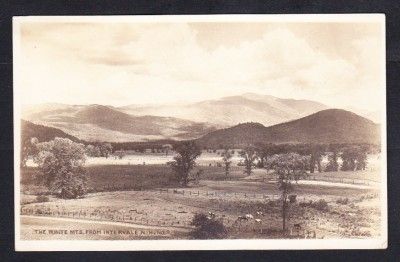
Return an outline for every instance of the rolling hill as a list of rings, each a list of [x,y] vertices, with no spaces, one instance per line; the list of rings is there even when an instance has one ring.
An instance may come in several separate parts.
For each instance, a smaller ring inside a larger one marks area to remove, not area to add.
[[[188,119],[198,122],[206,122],[219,127],[227,127],[239,124],[245,122],[257,122],[262,124],[268,126],[296,119],[328,108],[327,106],[317,102],[306,100],[284,99],[266,95],[262,95],[251,93],[246,93],[242,95],[225,97],[215,100],[208,100],[195,103],[166,105],[158,105],[148,106],[132,105],[119,108],[120,110],[130,114],[141,115],[166,116]]]
[[[337,109],[327,109],[296,120],[268,127],[258,123],[246,123],[237,125],[233,127],[219,130],[210,133],[196,140],[199,145],[207,147],[225,146],[234,147],[241,147],[252,144],[261,143],[369,143],[376,144],[380,142],[380,135],[379,126],[372,121],[348,111]]]
[[[147,116],[135,116],[122,112],[111,106],[95,105],[71,105],[49,104],[36,110],[31,108],[27,110],[23,113],[23,118],[37,124],[57,128],[71,135],[83,140],[90,141],[124,142],[129,141],[144,141],[162,139],[192,139],[200,137],[205,134],[216,129],[212,126],[208,124],[195,122],[171,117]]]
[[[28,121],[22,120],[21,123],[21,141],[35,137],[37,138],[39,142],[43,142],[52,140],[56,137],[68,138],[69,139],[76,142],[81,142],[79,139],[73,136],[69,135],[61,130],[55,128],[39,125],[34,124]]]

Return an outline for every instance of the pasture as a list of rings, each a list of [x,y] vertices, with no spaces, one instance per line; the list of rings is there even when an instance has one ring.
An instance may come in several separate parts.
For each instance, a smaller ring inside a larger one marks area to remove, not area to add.
[[[49,224],[31,216],[56,218],[50,225],[55,228],[64,228],[66,221],[56,219],[71,219],[66,225],[76,222],[77,226],[72,228],[86,229],[93,227],[99,229],[107,229],[115,224],[85,224],[80,221],[94,221],[124,224],[114,226],[139,228],[145,226],[153,229],[164,228],[170,230],[169,234],[158,237],[172,239],[188,238],[188,233],[192,228],[190,221],[196,213],[214,212],[228,229],[228,238],[282,238],[279,191],[272,175],[264,170],[258,169],[248,178],[243,173],[243,167],[233,166],[230,176],[226,180],[223,167],[205,165],[198,167],[193,172],[200,168],[205,171],[198,185],[191,184],[188,188],[180,188],[173,180],[173,173],[167,165],[109,165],[87,167],[91,192],[81,199],[63,200],[50,196],[47,202],[37,203],[36,195],[48,193],[43,186],[35,185],[34,176],[41,176],[36,168],[23,169],[21,173],[21,214],[26,215],[22,218],[21,232],[23,239],[31,239],[35,237],[32,233],[33,228],[41,228]],[[290,205],[288,227],[292,231],[287,237],[302,237],[309,236],[319,238],[357,238],[377,235],[380,227],[379,214],[379,190],[372,187],[364,188],[298,184],[294,192],[298,199]],[[129,234],[120,236],[103,234],[95,235],[79,235],[79,239],[154,239],[154,234],[142,235]],[[348,172],[316,173],[315,176],[348,177],[363,178],[368,171]],[[247,221],[238,221],[238,217],[246,214],[252,214],[254,219]],[[294,232],[293,225],[299,224],[302,232]],[[318,204],[322,199],[327,205],[320,208]],[[48,237],[57,239],[57,235]],[[256,215],[259,211],[263,215]]]

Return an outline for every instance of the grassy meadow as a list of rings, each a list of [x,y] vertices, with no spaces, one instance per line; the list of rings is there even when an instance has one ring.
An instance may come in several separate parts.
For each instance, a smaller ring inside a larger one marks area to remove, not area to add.
[[[227,178],[223,167],[213,162],[197,166],[191,173],[203,170],[199,182],[182,189],[175,180],[171,167],[164,164],[129,165],[123,164],[106,164],[85,166],[88,177],[89,193],[84,198],[63,200],[51,195],[47,188],[38,182],[41,175],[37,167],[21,168],[21,234],[24,239],[37,239],[37,235],[32,234],[32,230],[46,227],[81,229],[101,229],[101,230],[148,227],[150,231],[140,236],[135,234],[119,235],[100,234],[96,235],[80,235],[75,239],[185,239],[192,228],[190,222],[196,213],[214,212],[227,228],[229,238],[281,238],[281,211],[279,193],[274,174],[263,169],[254,169],[252,175],[246,177],[243,166],[233,165]],[[345,184],[335,185],[329,184],[295,184],[296,201],[290,205],[288,227],[291,231],[294,224],[300,224],[303,231],[284,236],[288,238],[304,237],[311,232],[317,238],[360,238],[378,235],[380,227],[379,189],[375,187],[350,187]],[[311,175],[317,180],[326,181],[326,178],[370,180],[379,184],[380,178],[378,169],[368,169],[364,171],[347,171],[315,173]],[[246,214],[253,214],[260,222],[251,221],[239,222],[237,218]],[[167,235],[159,236],[152,234],[161,228],[169,230]],[[48,235],[46,239],[68,239],[68,236]],[[46,199],[38,199],[39,195],[46,195]],[[121,224],[96,224],[103,223],[123,223]],[[255,215],[260,210],[263,215]],[[94,224],[85,223],[92,220]],[[47,221],[48,217],[55,220]]]

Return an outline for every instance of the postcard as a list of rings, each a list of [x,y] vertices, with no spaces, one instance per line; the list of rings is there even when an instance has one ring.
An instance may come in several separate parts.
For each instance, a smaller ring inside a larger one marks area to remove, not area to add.
[[[57,16],[13,17],[15,188],[15,242],[17,251],[121,250],[239,250],[292,249],[382,249],[387,247],[387,205],[385,16],[381,14],[343,14],[339,15],[243,15]]]

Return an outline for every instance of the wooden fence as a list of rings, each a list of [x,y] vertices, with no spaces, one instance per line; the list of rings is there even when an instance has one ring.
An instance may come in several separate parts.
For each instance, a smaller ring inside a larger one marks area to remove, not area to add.
[[[242,192],[238,192],[230,193],[232,192],[204,191],[195,190],[179,189],[159,189],[159,190],[155,192],[159,192],[161,194],[179,194],[183,196],[191,196],[198,197],[196,196],[215,197],[236,197],[241,198],[239,197],[254,199],[260,199],[275,200],[280,198],[280,195],[276,194],[262,194],[254,193]]]
[[[170,219],[161,221],[158,219],[153,219],[144,212],[139,212],[132,210],[125,212],[121,212],[117,210],[102,210],[90,209],[86,207],[76,207],[72,210],[66,210],[68,209],[47,207],[43,205],[35,205],[37,206],[21,207],[20,214],[23,215],[27,215],[49,217],[79,219],[90,220],[105,221],[129,223],[141,225],[156,226],[167,226],[185,228],[191,227],[190,220],[183,220],[176,217],[171,217]]]

